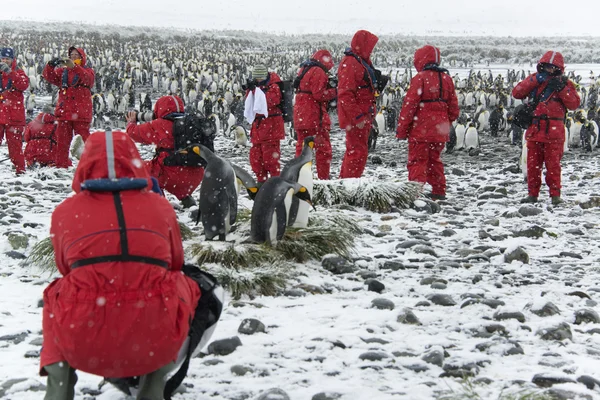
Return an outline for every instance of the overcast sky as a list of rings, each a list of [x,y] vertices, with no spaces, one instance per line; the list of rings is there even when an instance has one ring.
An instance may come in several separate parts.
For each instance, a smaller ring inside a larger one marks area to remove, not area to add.
[[[84,23],[171,27],[200,29],[238,29],[296,34],[301,33],[352,33],[358,29],[366,29],[379,34],[455,35],[534,36],[579,36],[583,35],[600,36],[600,1],[580,0],[573,2],[554,0],[407,0],[201,0],[179,0],[175,1],[157,0],[1,0],[0,19],[15,19],[45,21],[68,21]]]

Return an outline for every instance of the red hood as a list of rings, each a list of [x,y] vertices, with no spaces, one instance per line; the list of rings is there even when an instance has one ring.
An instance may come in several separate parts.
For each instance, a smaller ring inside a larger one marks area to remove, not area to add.
[[[173,95],[168,96],[164,96],[158,99],[154,106],[154,113],[157,118],[162,118],[167,115],[174,112],[179,113],[184,113],[184,105],[183,101],[180,97]]]
[[[269,84],[272,84],[281,82],[281,79],[277,74],[273,72],[269,72]]]
[[[77,50],[80,55],[82,58],[82,63],[81,65],[82,67],[87,65],[87,57],[85,52],[83,48],[77,48],[73,46],[69,48],[68,53],[68,57],[72,51],[73,50]]]
[[[427,45],[423,47],[416,50],[414,57],[414,65],[417,71],[421,72],[426,65],[434,63],[439,65],[441,61],[441,54],[439,48],[431,45]]]
[[[334,66],[333,60],[331,55],[329,51],[324,49],[322,49],[317,51],[312,55],[311,59],[312,59],[319,62],[324,66],[325,66],[327,70],[331,70]]]
[[[351,51],[360,57],[367,62],[371,63],[370,56],[378,40],[377,36],[365,30],[358,30],[354,35],[351,42]]]
[[[564,59],[561,53],[560,52],[552,51],[547,51],[541,58],[538,64],[544,64],[542,63],[550,64],[554,65],[560,69],[563,74],[564,72]]]
[[[94,179],[104,179],[109,178],[109,158],[107,154],[107,141],[110,143],[112,138],[112,152],[114,156],[111,163],[111,171],[114,170],[114,178],[144,178],[148,180],[148,189],[152,187],[149,174],[134,143],[126,133],[119,131],[113,131],[107,140],[107,134],[101,130],[90,135],[86,143],[79,164],[75,173],[72,185],[73,190],[78,194],[81,190],[81,183],[87,180]]]
[[[55,122],[55,118],[54,115],[46,113],[41,113],[36,116],[35,121],[40,123],[43,124],[51,124]]]

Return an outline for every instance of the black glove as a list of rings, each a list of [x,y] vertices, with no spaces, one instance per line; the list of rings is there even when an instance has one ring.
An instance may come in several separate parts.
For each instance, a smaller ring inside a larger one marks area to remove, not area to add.
[[[255,89],[256,87],[256,82],[253,80],[247,80],[246,84],[241,87],[245,90],[249,90],[251,91]]]
[[[567,83],[568,79],[568,78],[564,76],[559,76],[561,77],[557,77],[550,79],[546,87],[555,92],[559,92],[563,90]]]
[[[11,70],[10,66],[5,63],[0,63],[0,72],[6,73],[10,73],[11,71]]]
[[[54,68],[58,66],[58,65],[62,63],[62,60],[59,58],[54,58],[47,63],[47,64],[52,67]]]

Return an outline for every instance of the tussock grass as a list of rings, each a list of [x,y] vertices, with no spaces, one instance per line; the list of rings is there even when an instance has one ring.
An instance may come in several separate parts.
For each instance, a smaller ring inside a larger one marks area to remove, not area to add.
[[[54,253],[54,249],[50,237],[48,237],[36,243],[32,248],[29,256],[27,257],[26,262],[31,265],[39,267],[43,272],[55,272],[57,269],[55,262]]]

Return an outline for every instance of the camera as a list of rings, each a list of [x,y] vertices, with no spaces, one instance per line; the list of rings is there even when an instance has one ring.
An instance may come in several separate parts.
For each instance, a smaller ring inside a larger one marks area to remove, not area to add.
[[[147,111],[145,112],[137,112],[136,115],[136,120],[139,122],[149,122],[155,119],[154,113],[151,111]]]

